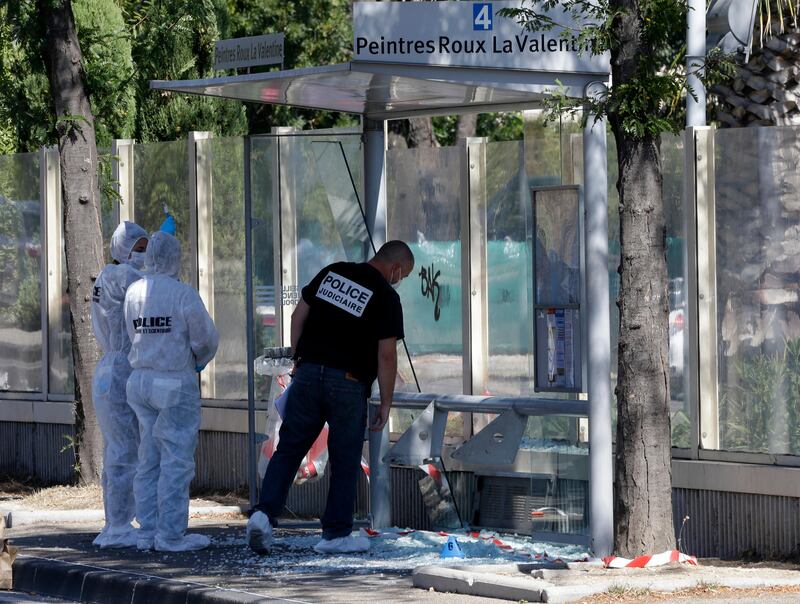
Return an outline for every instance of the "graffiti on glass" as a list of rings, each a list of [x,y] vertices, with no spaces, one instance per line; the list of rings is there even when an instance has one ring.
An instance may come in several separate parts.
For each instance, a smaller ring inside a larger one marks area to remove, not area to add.
[[[424,298],[430,298],[434,305],[434,320],[438,322],[441,312],[441,297],[442,289],[438,281],[441,271],[435,269],[434,265],[432,264],[428,267],[423,266],[419,273],[421,281],[421,292]]]

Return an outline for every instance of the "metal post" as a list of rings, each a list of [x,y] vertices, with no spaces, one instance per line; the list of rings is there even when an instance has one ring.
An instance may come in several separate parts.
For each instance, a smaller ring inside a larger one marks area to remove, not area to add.
[[[706,48],[706,0],[689,0],[687,18],[687,55],[686,59],[687,69],[687,82],[689,89],[686,99],[686,123],[687,127],[706,125],[706,93],[705,88],[700,78],[704,67]]]
[[[49,346],[50,337],[55,333],[51,326],[60,316],[61,309],[59,305],[62,288],[62,268],[61,261],[63,218],[61,211],[61,191],[59,153],[57,147],[41,147],[40,152],[40,241],[44,242],[43,249],[47,252],[40,256],[40,301],[42,350],[41,393],[43,400],[47,400],[50,391],[49,378],[50,359]]]
[[[367,218],[367,224],[372,236],[376,249],[380,248],[387,239],[386,204],[386,183],[385,160],[386,146],[385,121],[364,118],[363,122],[364,138],[364,170],[365,210]]]
[[[213,163],[213,151],[210,138],[195,141],[195,203],[193,207],[196,208],[196,254],[197,270],[196,274],[198,291],[211,317],[216,320],[214,260],[213,197],[212,167]],[[213,358],[200,375],[201,399],[216,399],[216,364]]]
[[[198,264],[197,260],[198,238],[198,219],[197,212],[198,186],[202,187],[204,183],[198,183],[197,142],[212,137],[210,132],[192,131],[188,133],[187,146],[188,178],[187,183],[188,187],[190,220],[189,231],[189,245],[193,253],[189,254],[185,249],[183,256],[183,266],[188,267],[190,271],[189,284],[194,288],[198,289]]]
[[[720,441],[718,397],[718,330],[716,281],[716,245],[714,128],[701,128],[695,130],[696,183],[695,187],[697,266],[697,328],[699,348],[698,355],[700,418],[700,447],[704,449],[719,449]]]
[[[459,141],[462,165],[461,176],[461,243],[462,285],[462,331],[463,352],[462,367],[462,388],[464,394],[484,394],[488,392],[488,325],[487,196],[486,183],[488,138],[468,137]],[[474,418],[471,414],[463,413],[463,436],[466,441],[473,436],[475,419],[480,426],[485,425],[485,418]]]
[[[245,261],[246,317],[247,331],[246,336],[247,354],[246,358],[247,368],[248,424],[248,478],[250,503],[251,507],[257,503],[258,495],[256,455],[255,422],[254,364],[255,354],[253,280],[252,267],[252,225],[251,221],[252,211],[251,160],[251,137],[244,137],[244,212],[245,234]]]
[[[385,121],[363,118],[364,142],[364,169],[365,211],[367,218],[367,224],[377,250],[387,240],[386,207],[385,153],[386,149]],[[391,503],[391,469],[389,464],[383,462],[383,458],[389,451],[389,422],[381,432],[369,432],[370,502],[371,525],[373,529],[391,526],[392,522]],[[377,409],[374,405],[370,405],[370,422]],[[368,255],[373,254],[370,249]]]
[[[583,135],[584,159],[585,240],[585,257],[588,336],[588,371],[590,466],[590,522],[593,553],[599,557],[611,554],[613,547],[613,478],[610,367],[610,318],[609,314],[607,165],[606,124],[604,120],[596,120],[594,115],[589,114]],[[586,97],[605,93],[604,84],[594,83],[587,86]]]
[[[114,188],[120,196],[120,202],[115,207],[114,224],[125,220],[134,221],[134,210],[133,206],[134,194],[134,141],[130,139],[114,139],[112,143],[112,176]]]
[[[684,161],[683,224],[685,236],[683,245],[686,292],[686,312],[685,333],[687,354],[684,363],[685,395],[690,415],[690,457],[698,460],[700,444],[699,397],[699,362],[698,282],[697,207],[698,176],[697,169],[695,128],[690,127],[684,130]]]

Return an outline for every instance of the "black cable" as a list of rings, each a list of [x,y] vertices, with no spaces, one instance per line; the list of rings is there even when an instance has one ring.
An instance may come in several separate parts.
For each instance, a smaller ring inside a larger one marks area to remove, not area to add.
[[[366,213],[358,193],[354,178],[347,159],[341,140],[334,141],[316,140],[311,143],[329,143],[338,144],[340,149],[351,184],[355,196],[361,213],[367,235],[374,254],[376,254],[377,250],[371,233],[369,227]],[[421,389],[413,363],[405,340],[403,338],[402,342],[417,389],[421,394]]]
[[[456,500],[456,496],[452,488],[450,488],[450,481],[447,476],[447,472],[444,461],[444,457],[440,457],[440,462],[442,466],[442,472],[444,480],[447,482],[453,504],[459,523],[462,528],[464,527],[464,522],[457,504]]]

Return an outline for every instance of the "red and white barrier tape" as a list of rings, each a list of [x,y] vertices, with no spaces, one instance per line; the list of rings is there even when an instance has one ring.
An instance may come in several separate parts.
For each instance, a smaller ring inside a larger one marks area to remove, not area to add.
[[[607,568],[648,568],[665,565],[672,562],[684,563],[690,565],[697,566],[698,564],[696,557],[681,553],[677,549],[656,554],[639,556],[633,559],[611,556],[603,558],[603,562]]]

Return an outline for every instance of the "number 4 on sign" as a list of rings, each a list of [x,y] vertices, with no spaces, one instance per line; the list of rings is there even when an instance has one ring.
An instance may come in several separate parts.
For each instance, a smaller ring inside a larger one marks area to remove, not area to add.
[[[492,8],[492,3],[473,3],[473,31],[485,31],[492,30],[492,17],[493,13]]]

